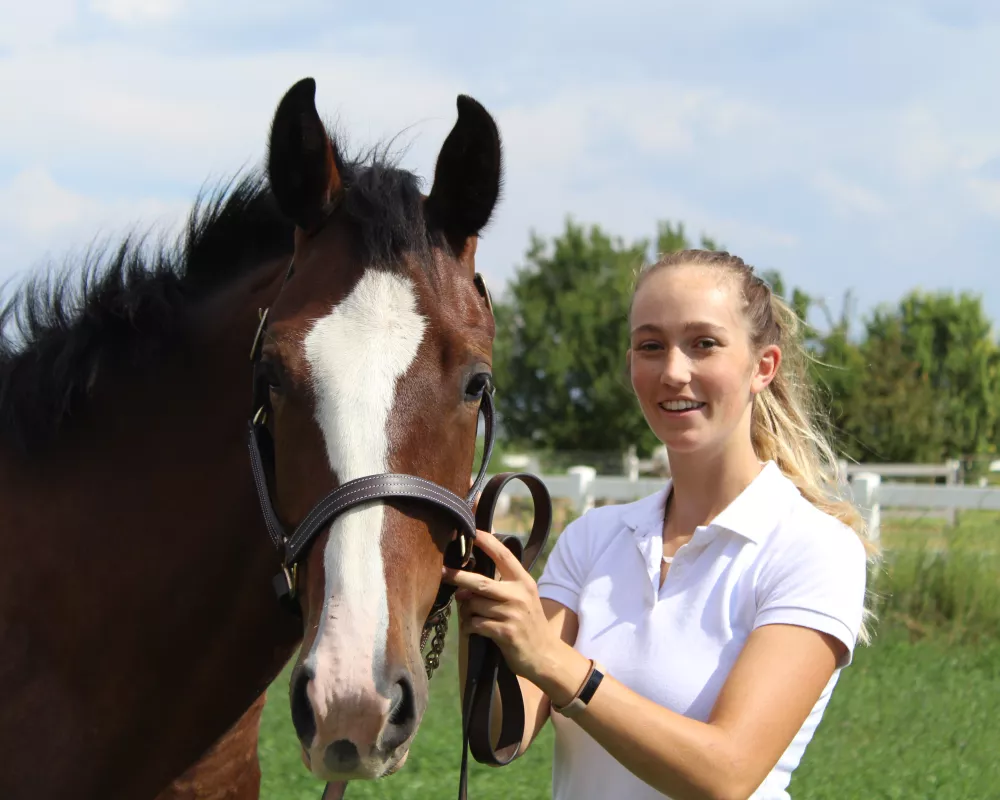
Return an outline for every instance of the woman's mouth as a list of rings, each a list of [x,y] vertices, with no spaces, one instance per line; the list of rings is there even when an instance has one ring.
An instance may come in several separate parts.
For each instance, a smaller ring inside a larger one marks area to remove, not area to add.
[[[703,402],[688,400],[674,400],[659,403],[658,406],[663,410],[672,416],[681,416],[691,414],[707,405]]]

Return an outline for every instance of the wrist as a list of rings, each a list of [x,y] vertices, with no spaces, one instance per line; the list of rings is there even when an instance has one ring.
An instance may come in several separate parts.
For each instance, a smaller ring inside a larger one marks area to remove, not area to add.
[[[562,640],[542,659],[536,676],[532,681],[549,699],[553,705],[564,706],[575,696],[588,677],[591,667],[591,661]]]

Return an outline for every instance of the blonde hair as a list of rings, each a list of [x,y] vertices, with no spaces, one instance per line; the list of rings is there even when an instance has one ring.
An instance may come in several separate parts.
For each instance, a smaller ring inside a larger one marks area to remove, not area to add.
[[[824,432],[825,424],[808,370],[809,356],[800,339],[801,322],[793,310],[740,258],[723,251],[689,249],[668,254],[643,269],[637,278],[633,298],[649,273],[665,268],[694,265],[721,270],[741,289],[744,314],[748,324],[752,346],[757,350],[775,344],[781,348],[782,358],[779,368],[769,385],[754,398],[751,416],[751,442],[757,457],[764,461],[773,460],[782,472],[811,504],[850,527],[860,538],[869,559],[874,560],[879,556],[879,546],[870,538],[865,520],[853,504],[843,498],[837,490],[840,480],[837,458]],[[869,607],[858,638],[866,644],[871,640],[867,620],[874,617]]]

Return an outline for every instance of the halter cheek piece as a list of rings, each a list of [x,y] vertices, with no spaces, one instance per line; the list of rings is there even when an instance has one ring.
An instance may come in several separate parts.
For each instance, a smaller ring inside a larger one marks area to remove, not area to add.
[[[261,370],[261,354],[269,309],[263,309],[250,354],[253,371],[253,402],[247,437],[251,466],[264,520],[271,540],[282,557],[281,570],[272,581],[280,602],[292,613],[302,616],[298,600],[297,567],[318,535],[329,527],[336,516],[364,502],[397,498],[416,500],[448,513],[459,535],[445,550],[444,564],[494,578],[496,565],[474,543],[477,529],[491,531],[495,508],[502,489],[514,479],[523,482],[532,496],[535,515],[527,543],[512,535],[498,537],[527,570],[531,568],[548,538],[552,516],[551,499],[543,482],[532,474],[511,472],[498,474],[485,482],[495,437],[495,428],[492,383],[484,390],[479,411],[485,422],[485,445],[481,467],[468,494],[463,498],[444,487],[414,475],[391,473],[361,477],[340,485],[317,502],[289,536],[273,507],[271,491],[275,483],[274,441],[268,425],[271,409],[269,385]],[[463,701],[463,747],[459,787],[459,800],[466,798],[468,751],[479,762],[502,767],[519,755],[524,727],[524,705],[516,675],[510,670],[495,642],[475,634],[469,636],[466,685]],[[424,665],[429,679],[438,665],[444,643],[451,600],[457,587],[442,582],[422,630],[421,650],[432,630],[435,634]],[[495,748],[491,742],[490,722],[496,685],[503,710],[501,732]],[[473,281],[492,314],[492,300],[482,276],[477,273]],[[322,797],[332,800],[343,795],[343,785],[330,784]],[[295,261],[290,263],[278,293],[293,274]]]

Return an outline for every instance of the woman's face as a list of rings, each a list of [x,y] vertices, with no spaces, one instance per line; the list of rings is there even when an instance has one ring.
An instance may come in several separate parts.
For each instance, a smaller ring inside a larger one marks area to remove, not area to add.
[[[773,345],[756,354],[753,350],[736,280],[718,269],[695,265],[663,267],[647,275],[633,300],[628,358],[632,384],[648,424],[669,450],[680,453],[700,451],[719,453],[743,437],[749,442],[751,399],[772,380],[780,360],[780,350]]]

